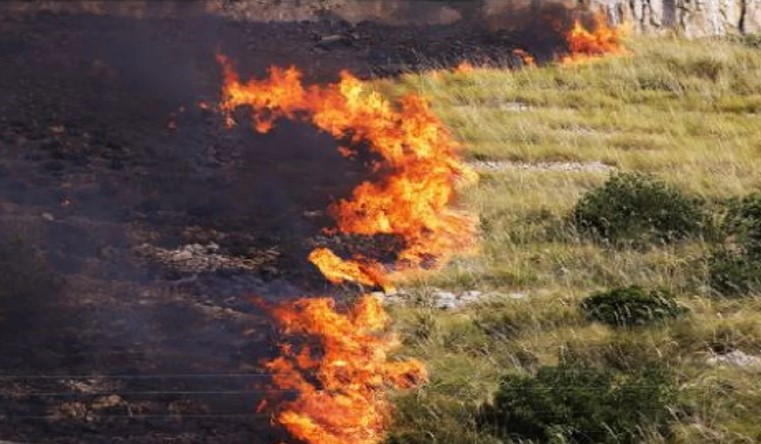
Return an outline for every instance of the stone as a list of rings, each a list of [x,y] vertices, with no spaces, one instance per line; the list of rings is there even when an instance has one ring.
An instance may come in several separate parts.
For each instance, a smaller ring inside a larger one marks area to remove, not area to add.
[[[721,36],[735,34],[748,34],[761,32],[761,0],[596,0],[592,0],[591,9],[604,11],[613,24],[630,24],[634,32],[647,33],[660,33],[673,31],[690,38],[710,36]]]
[[[123,399],[119,395],[113,394],[112,395],[99,397],[94,401],[92,405],[92,409],[97,410],[105,409],[121,405],[123,403]]]
[[[717,366],[721,365],[733,367],[747,368],[752,367],[761,369],[761,357],[747,354],[739,350],[735,350],[725,354],[718,354],[711,357],[706,361],[710,365]]]
[[[181,261],[188,260],[192,259],[194,255],[192,251],[184,250],[174,253],[174,260]]]
[[[528,293],[524,292],[512,292],[507,295],[507,296],[512,299],[518,300],[526,298],[528,295]]]
[[[761,33],[761,0],[745,0],[744,5],[744,13],[742,21],[741,32],[745,34]]]

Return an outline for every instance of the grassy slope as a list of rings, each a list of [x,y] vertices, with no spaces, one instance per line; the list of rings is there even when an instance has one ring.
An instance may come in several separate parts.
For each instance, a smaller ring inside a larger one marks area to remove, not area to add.
[[[608,173],[511,170],[483,174],[480,185],[465,192],[461,203],[482,217],[483,253],[477,257],[459,259],[443,272],[408,284],[419,297],[417,303],[393,309],[405,342],[405,352],[424,359],[431,369],[432,383],[415,394],[400,398],[396,431],[415,431],[416,441],[447,443],[490,442],[471,429],[474,406],[488,398],[502,372],[529,371],[538,365],[555,363],[560,349],[572,348],[604,365],[619,366],[646,356],[665,360],[677,370],[681,386],[679,420],[672,438],[653,436],[653,442],[761,442],[761,388],[757,383],[759,374],[740,369],[717,369],[704,364],[711,348],[727,342],[750,354],[761,351],[761,298],[732,300],[710,297],[705,285],[704,242],[694,241],[642,251],[609,249],[581,239],[562,221],[581,194],[605,181]],[[397,82],[385,81],[378,86],[390,94],[413,90],[431,98],[439,114],[465,144],[470,158],[535,162],[564,160],[604,162],[624,171],[634,170],[650,173],[711,201],[761,190],[761,49],[727,41],[636,40],[629,42],[635,56],[570,67],[548,67],[519,71],[479,70],[471,74],[409,75]],[[691,315],[670,325],[623,332],[586,321],[578,312],[578,301],[592,291],[627,284],[653,285],[670,288],[691,311]],[[425,306],[431,288],[488,289],[498,294],[492,302],[456,312],[441,312]],[[522,299],[510,298],[509,293],[520,291],[529,295]]]

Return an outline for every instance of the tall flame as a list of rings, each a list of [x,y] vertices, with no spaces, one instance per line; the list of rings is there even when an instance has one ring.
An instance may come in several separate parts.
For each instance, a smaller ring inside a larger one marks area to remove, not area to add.
[[[281,345],[281,355],[266,365],[274,373],[274,382],[279,388],[297,390],[300,396],[275,418],[297,438],[309,443],[330,444],[372,444],[382,440],[389,420],[390,406],[388,400],[379,395],[388,387],[410,388],[426,379],[426,371],[421,363],[415,360],[390,362],[388,354],[395,344],[394,339],[382,333],[390,323],[377,298],[364,295],[347,313],[338,313],[331,298],[316,298],[302,299],[275,307],[273,313],[287,334],[294,334],[312,339],[313,343],[296,348],[288,344]]]
[[[355,260],[344,260],[327,248],[317,248],[310,253],[308,258],[321,272],[329,282],[336,284],[344,282],[356,282],[360,284],[371,286],[379,286],[388,291],[392,289],[383,271],[374,264],[364,264]]]
[[[568,47],[569,53],[562,58],[561,62],[565,64],[583,62],[602,57],[606,55],[621,55],[628,54],[628,50],[624,47],[622,42],[625,32],[620,28],[609,26],[606,17],[602,14],[595,14],[595,26],[594,30],[589,30],[584,27],[580,20],[576,20],[572,28],[566,35],[566,42]]]
[[[477,174],[459,159],[457,153],[459,146],[422,97],[415,95],[403,96],[399,107],[395,107],[377,92],[369,92],[357,78],[344,71],[338,84],[302,86],[300,71],[292,67],[287,69],[271,67],[269,79],[242,82],[227,57],[219,55],[225,74],[222,107],[228,114],[237,107],[247,105],[252,108],[253,124],[256,131],[266,134],[278,118],[305,119],[337,138],[348,138],[355,143],[363,141],[382,159],[375,169],[389,172],[380,182],[365,182],[356,187],[351,197],[335,203],[328,209],[341,233],[366,235],[387,234],[400,236],[406,245],[399,255],[398,267],[429,266],[444,263],[451,252],[472,250],[475,246],[476,218],[448,208],[458,182],[474,182]]]
[[[221,109],[226,113],[228,125],[233,125],[232,111],[241,105],[252,109],[253,128],[260,133],[269,132],[278,118],[306,120],[338,139],[349,140],[349,148],[340,148],[343,155],[353,155],[353,146],[363,141],[381,159],[372,167],[383,176],[378,182],[363,182],[353,190],[351,197],[335,203],[328,209],[340,233],[370,236],[380,234],[395,235],[404,241],[393,265],[368,257],[341,258],[328,248],[320,247],[310,253],[309,259],[332,284],[347,281],[390,289],[390,273],[442,265],[453,252],[466,252],[475,248],[476,218],[449,208],[458,183],[473,182],[478,176],[457,157],[458,145],[424,99],[413,94],[403,97],[398,108],[375,92],[368,92],[359,80],[347,72],[342,72],[337,84],[304,86],[298,69],[271,67],[269,79],[242,82],[228,58],[218,55],[225,77]],[[418,360],[390,361],[387,357],[398,341],[388,332],[389,319],[377,298],[366,295],[345,312],[339,312],[331,298],[305,298],[275,306],[270,310],[287,335],[303,339],[280,344],[280,357],[266,363],[278,388],[298,391],[297,399],[282,404],[276,418],[294,437],[311,444],[374,444],[382,440],[390,418],[391,406],[385,395],[387,388],[409,388],[426,380],[426,370]]]

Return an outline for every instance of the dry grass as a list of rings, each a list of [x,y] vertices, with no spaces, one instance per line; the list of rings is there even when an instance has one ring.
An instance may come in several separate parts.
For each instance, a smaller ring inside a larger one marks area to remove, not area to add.
[[[423,358],[431,368],[432,382],[420,391],[400,399],[395,433],[416,430],[416,442],[458,443],[495,442],[473,428],[475,406],[489,398],[503,373],[529,370],[556,362],[560,351],[571,349],[604,365],[617,367],[648,358],[663,360],[677,372],[681,390],[672,436],[653,435],[651,442],[761,442],[759,373],[748,369],[711,367],[705,362],[714,350],[731,348],[757,355],[761,353],[761,300],[755,296],[737,300],[715,298],[707,291],[705,256],[710,246],[707,241],[695,240],[643,249],[609,248],[584,239],[564,219],[581,195],[606,181],[606,172],[511,170],[485,173],[479,185],[465,192],[460,203],[482,217],[483,252],[477,257],[461,258],[439,274],[415,278],[406,284],[421,302],[392,309],[405,342],[405,353]],[[745,195],[761,188],[761,51],[740,42],[635,39],[629,44],[636,55],[572,67],[553,66],[513,72],[485,68],[470,74],[407,75],[400,80],[379,82],[379,87],[390,95],[416,90],[432,99],[437,111],[464,144],[470,158],[538,162],[569,160],[584,162],[601,161],[624,171],[644,171],[714,204],[727,197]],[[578,310],[579,300],[593,291],[631,284],[668,288],[691,310],[689,316],[668,325],[620,331],[586,321]],[[455,312],[440,312],[424,304],[432,288],[493,290],[493,300]],[[526,292],[527,298],[511,299],[510,292]]]

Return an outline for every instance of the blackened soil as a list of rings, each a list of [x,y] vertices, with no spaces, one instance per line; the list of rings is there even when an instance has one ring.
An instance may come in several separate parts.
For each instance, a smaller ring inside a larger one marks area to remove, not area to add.
[[[271,443],[282,438],[282,432],[272,427],[266,413],[254,413],[268,386],[259,361],[275,352],[272,325],[249,300],[254,295],[274,299],[325,290],[325,284],[304,259],[309,243],[330,221],[319,213],[367,176],[363,163],[345,160],[336,152],[336,142],[305,124],[282,122],[268,135],[254,135],[247,123],[226,131],[219,116],[197,105],[218,100],[221,74],[213,56],[219,49],[238,61],[243,74],[262,76],[270,65],[298,65],[312,82],[335,80],[341,68],[366,77],[437,65],[450,66],[464,59],[509,62],[514,45],[507,38],[465,24],[431,27],[388,28],[368,23],[353,26],[339,22],[301,23],[236,23],[210,17],[160,19],[50,14],[0,21],[0,236],[18,238],[39,256],[63,284],[27,297],[23,304],[9,297],[2,301],[0,337],[0,439],[32,443],[170,442],[177,443]],[[134,251],[142,243],[173,249],[204,236],[219,243],[222,251],[233,256],[275,247],[282,253],[277,263],[260,272],[175,274],[139,258]]]

